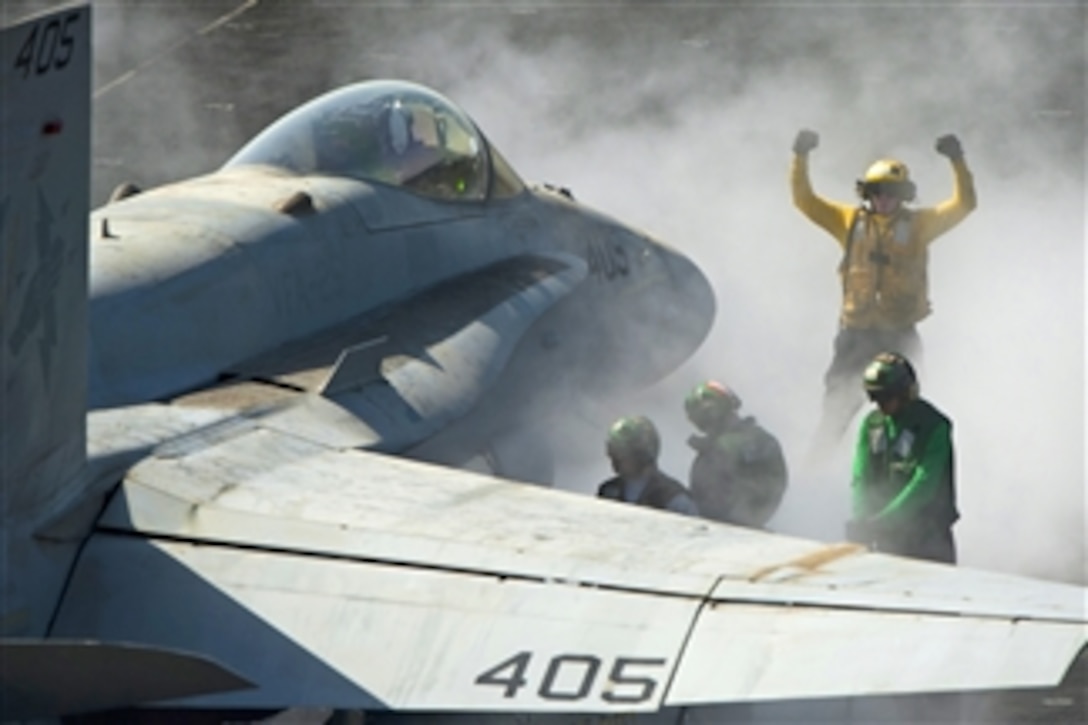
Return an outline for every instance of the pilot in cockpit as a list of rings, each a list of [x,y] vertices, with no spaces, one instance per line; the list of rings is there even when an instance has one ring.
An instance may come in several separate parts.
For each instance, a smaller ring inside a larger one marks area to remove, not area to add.
[[[431,191],[435,180],[430,178],[444,161],[444,140],[432,114],[425,109],[412,110],[397,99],[382,110],[379,126],[384,132],[381,136],[386,155],[386,163],[394,169],[396,183],[427,193]]]
[[[402,104],[400,100],[396,100],[381,112],[382,121],[379,125],[385,130],[383,137],[390,154],[395,157],[402,157],[412,148],[420,145],[419,140],[415,138],[413,133],[415,121],[411,112]]]
[[[438,198],[478,198],[482,193],[479,146],[470,138],[464,143],[465,151],[452,151],[448,137],[448,120],[428,105],[407,103],[398,98],[385,98],[381,102],[354,106],[323,117],[314,128],[314,144],[316,152],[316,168],[320,172],[404,187],[420,194]]]
[[[439,156],[436,149],[418,136],[413,112],[399,98],[378,107],[356,107],[324,120],[317,129],[318,168],[328,173],[339,174],[396,185],[404,185],[436,163]]]

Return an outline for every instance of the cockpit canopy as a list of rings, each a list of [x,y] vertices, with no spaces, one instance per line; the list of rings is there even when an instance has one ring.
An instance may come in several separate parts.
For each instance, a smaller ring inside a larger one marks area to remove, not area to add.
[[[420,85],[397,81],[370,81],[335,90],[302,106],[272,124],[225,163],[224,168],[245,165],[270,165],[300,174],[320,174],[349,177],[409,189],[422,195],[453,200],[481,200],[493,196],[511,196],[525,187],[503,159],[492,150],[466,114],[444,97]]]

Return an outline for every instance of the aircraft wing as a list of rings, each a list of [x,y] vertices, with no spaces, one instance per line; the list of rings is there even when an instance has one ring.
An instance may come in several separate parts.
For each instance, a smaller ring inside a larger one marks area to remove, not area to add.
[[[182,706],[273,707],[302,706],[435,711],[631,712],[702,703],[1042,686],[1056,684],[1087,637],[1083,588],[871,554],[848,544],[830,545],[762,533],[337,446],[269,425],[256,416],[189,434],[132,467],[108,503],[76,566],[50,635],[63,638],[131,642],[208,657],[255,684],[255,688],[180,700]],[[124,411],[112,411],[112,436],[135,435],[142,422],[116,425]]]

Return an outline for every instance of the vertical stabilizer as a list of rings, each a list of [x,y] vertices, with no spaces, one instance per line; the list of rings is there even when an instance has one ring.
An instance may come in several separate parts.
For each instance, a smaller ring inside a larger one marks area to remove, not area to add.
[[[86,5],[67,7],[0,30],[0,337],[0,523],[7,534],[27,524],[68,493],[85,456],[85,425],[87,386],[87,281],[90,129],[91,13]]]

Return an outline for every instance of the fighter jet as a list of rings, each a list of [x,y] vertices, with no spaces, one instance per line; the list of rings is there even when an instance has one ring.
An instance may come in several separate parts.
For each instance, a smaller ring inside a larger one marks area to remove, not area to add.
[[[651,382],[677,365],[701,342],[713,317],[713,295],[698,269],[677,251],[580,204],[562,189],[526,186],[464,111],[434,90],[403,82],[369,82],[334,91],[285,116],[207,176],[141,192],[127,186],[88,219],[90,8],[75,6],[3,30],[0,308],[3,594],[0,604],[0,715],[7,719],[48,717],[123,708],[226,715],[309,707],[364,711],[369,719],[639,718],[673,724],[700,712],[712,720],[733,703],[1043,686],[1056,683],[1086,639],[1083,588],[872,555],[852,545],[809,542],[550,490],[456,468],[473,456],[489,455],[499,473],[515,474],[520,442],[546,436],[580,400]]]
[[[455,466],[477,456],[492,463],[492,473],[547,482],[549,474],[548,433],[583,407],[579,402],[645,386],[676,367],[700,345],[714,318],[714,297],[708,281],[688,258],[647,235],[587,208],[562,189],[526,185],[463,110],[428,88],[404,82],[374,80],[333,91],[284,116],[211,174],[137,194],[127,185],[91,217],[90,286],[90,405],[94,409],[169,398],[179,404],[234,408],[310,400],[350,416],[354,447],[413,455]]]

